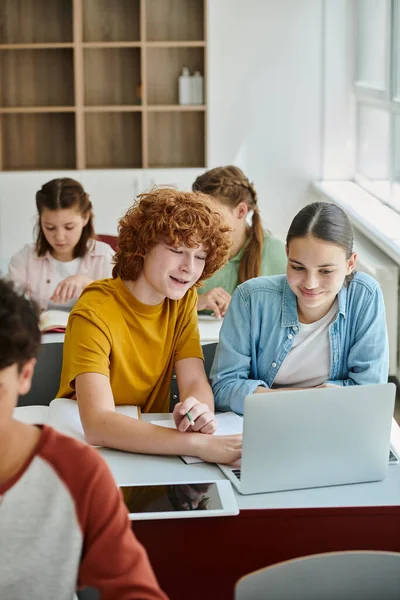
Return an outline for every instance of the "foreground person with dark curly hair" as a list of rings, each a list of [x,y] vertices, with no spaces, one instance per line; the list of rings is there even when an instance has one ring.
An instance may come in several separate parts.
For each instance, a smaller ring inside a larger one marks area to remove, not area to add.
[[[132,452],[175,455],[193,455],[212,462],[230,463],[241,456],[241,436],[210,436],[216,429],[213,395],[205,373],[197,320],[197,294],[195,287],[219,269],[227,260],[231,243],[230,231],[212,198],[197,192],[183,192],[167,188],[158,188],[142,195],[120,220],[118,246],[112,278],[95,282],[85,289],[70,316],[65,338],[61,381],[58,397],[76,398],[86,438],[89,443]],[[171,380],[174,368],[182,402],[175,407],[174,416],[178,431],[156,426],[115,412],[115,405],[138,405],[143,412],[168,412]],[[189,410],[195,425],[190,424],[186,415]]]
[[[13,289],[13,284],[0,279],[0,599],[5,600],[41,600],[46,599],[71,600],[76,590],[89,586],[98,590],[101,600],[168,600],[159,587],[144,549],[133,534],[127,511],[111,473],[98,452],[88,446],[49,427],[22,423],[12,417],[19,396],[28,393],[40,347],[37,306]]]

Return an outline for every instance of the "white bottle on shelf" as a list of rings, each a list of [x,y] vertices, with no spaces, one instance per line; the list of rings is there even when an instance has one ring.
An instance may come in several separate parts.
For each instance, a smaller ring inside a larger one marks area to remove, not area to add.
[[[184,105],[191,104],[192,100],[192,83],[188,67],[183,67],[181,75],[179,77],[179,104]]]
[[[191,77],[192,83],[192,104],[200,105],[204,105],[204,96],[203,77],[199,71],[195,71],[194,75]]]

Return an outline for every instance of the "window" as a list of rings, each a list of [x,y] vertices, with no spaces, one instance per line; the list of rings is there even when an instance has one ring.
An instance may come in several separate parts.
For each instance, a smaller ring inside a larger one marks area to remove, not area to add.
[[[355,66],[354,87],[356,99],[356,182],[363,187],[400,212],[400,0],[355,0],[356,41],[355,46],[356,55]]]

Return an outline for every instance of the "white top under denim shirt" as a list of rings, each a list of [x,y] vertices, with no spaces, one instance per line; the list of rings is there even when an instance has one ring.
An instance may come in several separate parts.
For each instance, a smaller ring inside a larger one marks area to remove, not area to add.
[[[338,310],[338,302],[336,298],[330,310],[320,319],[314,322],[306,324],[300,323],[298,332],[293,338],[293,342],[290,350],[275,377],[273,387],[301,387],[308,388],[318,386],[329,380],[330,373],[331,357],[329,333],[329,327],[331,323],[336,317]]]
[[[254,392],[258,386],[272,388],[276,376],[291,347],[300,327],[297,310],[297,298],[289,287],[285,274],[251,279],[242,284],[235,290],[221,329],[219,342],[211,372],[212,385],[217,410],[232,410],[242,415],[245,396]],[[356,273],[348,286],[343,286],[337,296],[338,304],[337,315],[329,326],[330,356],[330,371],[328,383],[344,386],[387,382],[389,355],[384,302],[379,283],[366,273]]]

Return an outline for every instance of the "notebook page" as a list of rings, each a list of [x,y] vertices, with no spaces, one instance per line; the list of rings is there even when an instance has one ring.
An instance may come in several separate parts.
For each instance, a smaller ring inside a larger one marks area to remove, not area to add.
[[[39,323],[39,328],[42,332],[51,331],[65,331],[68,321],[69,316],[69,312],[60,310],[49,310],[41,313]]]
[[[49,407],[44,405],[30,405],[24,406],[16,407],[13,412],[13,418],[24,423],[29,424],[46,424],[48,420],[49,412]]]
[[[217,430],[214,435],[227,435],[242,434],[243,430],[243,418],[235,413],[231,412],[221,413],[216,415],[217,426]],[[157,420],[151,421],[152,424],[173,429],[176,429],[174,420],[167,419],[169,420]],[[190,456],[181,456],[185,463],[188,464],[203,462],[201,458]]]
[[[62,398],[58,398],[50,402],[48,424],[60,432],[85,442],[85,437],[79,413],[78,404],[76,400]],[[116,412],[129,416],[136,419],[140,418],[140,408],[136,406],[126,405],[116,407]]]

